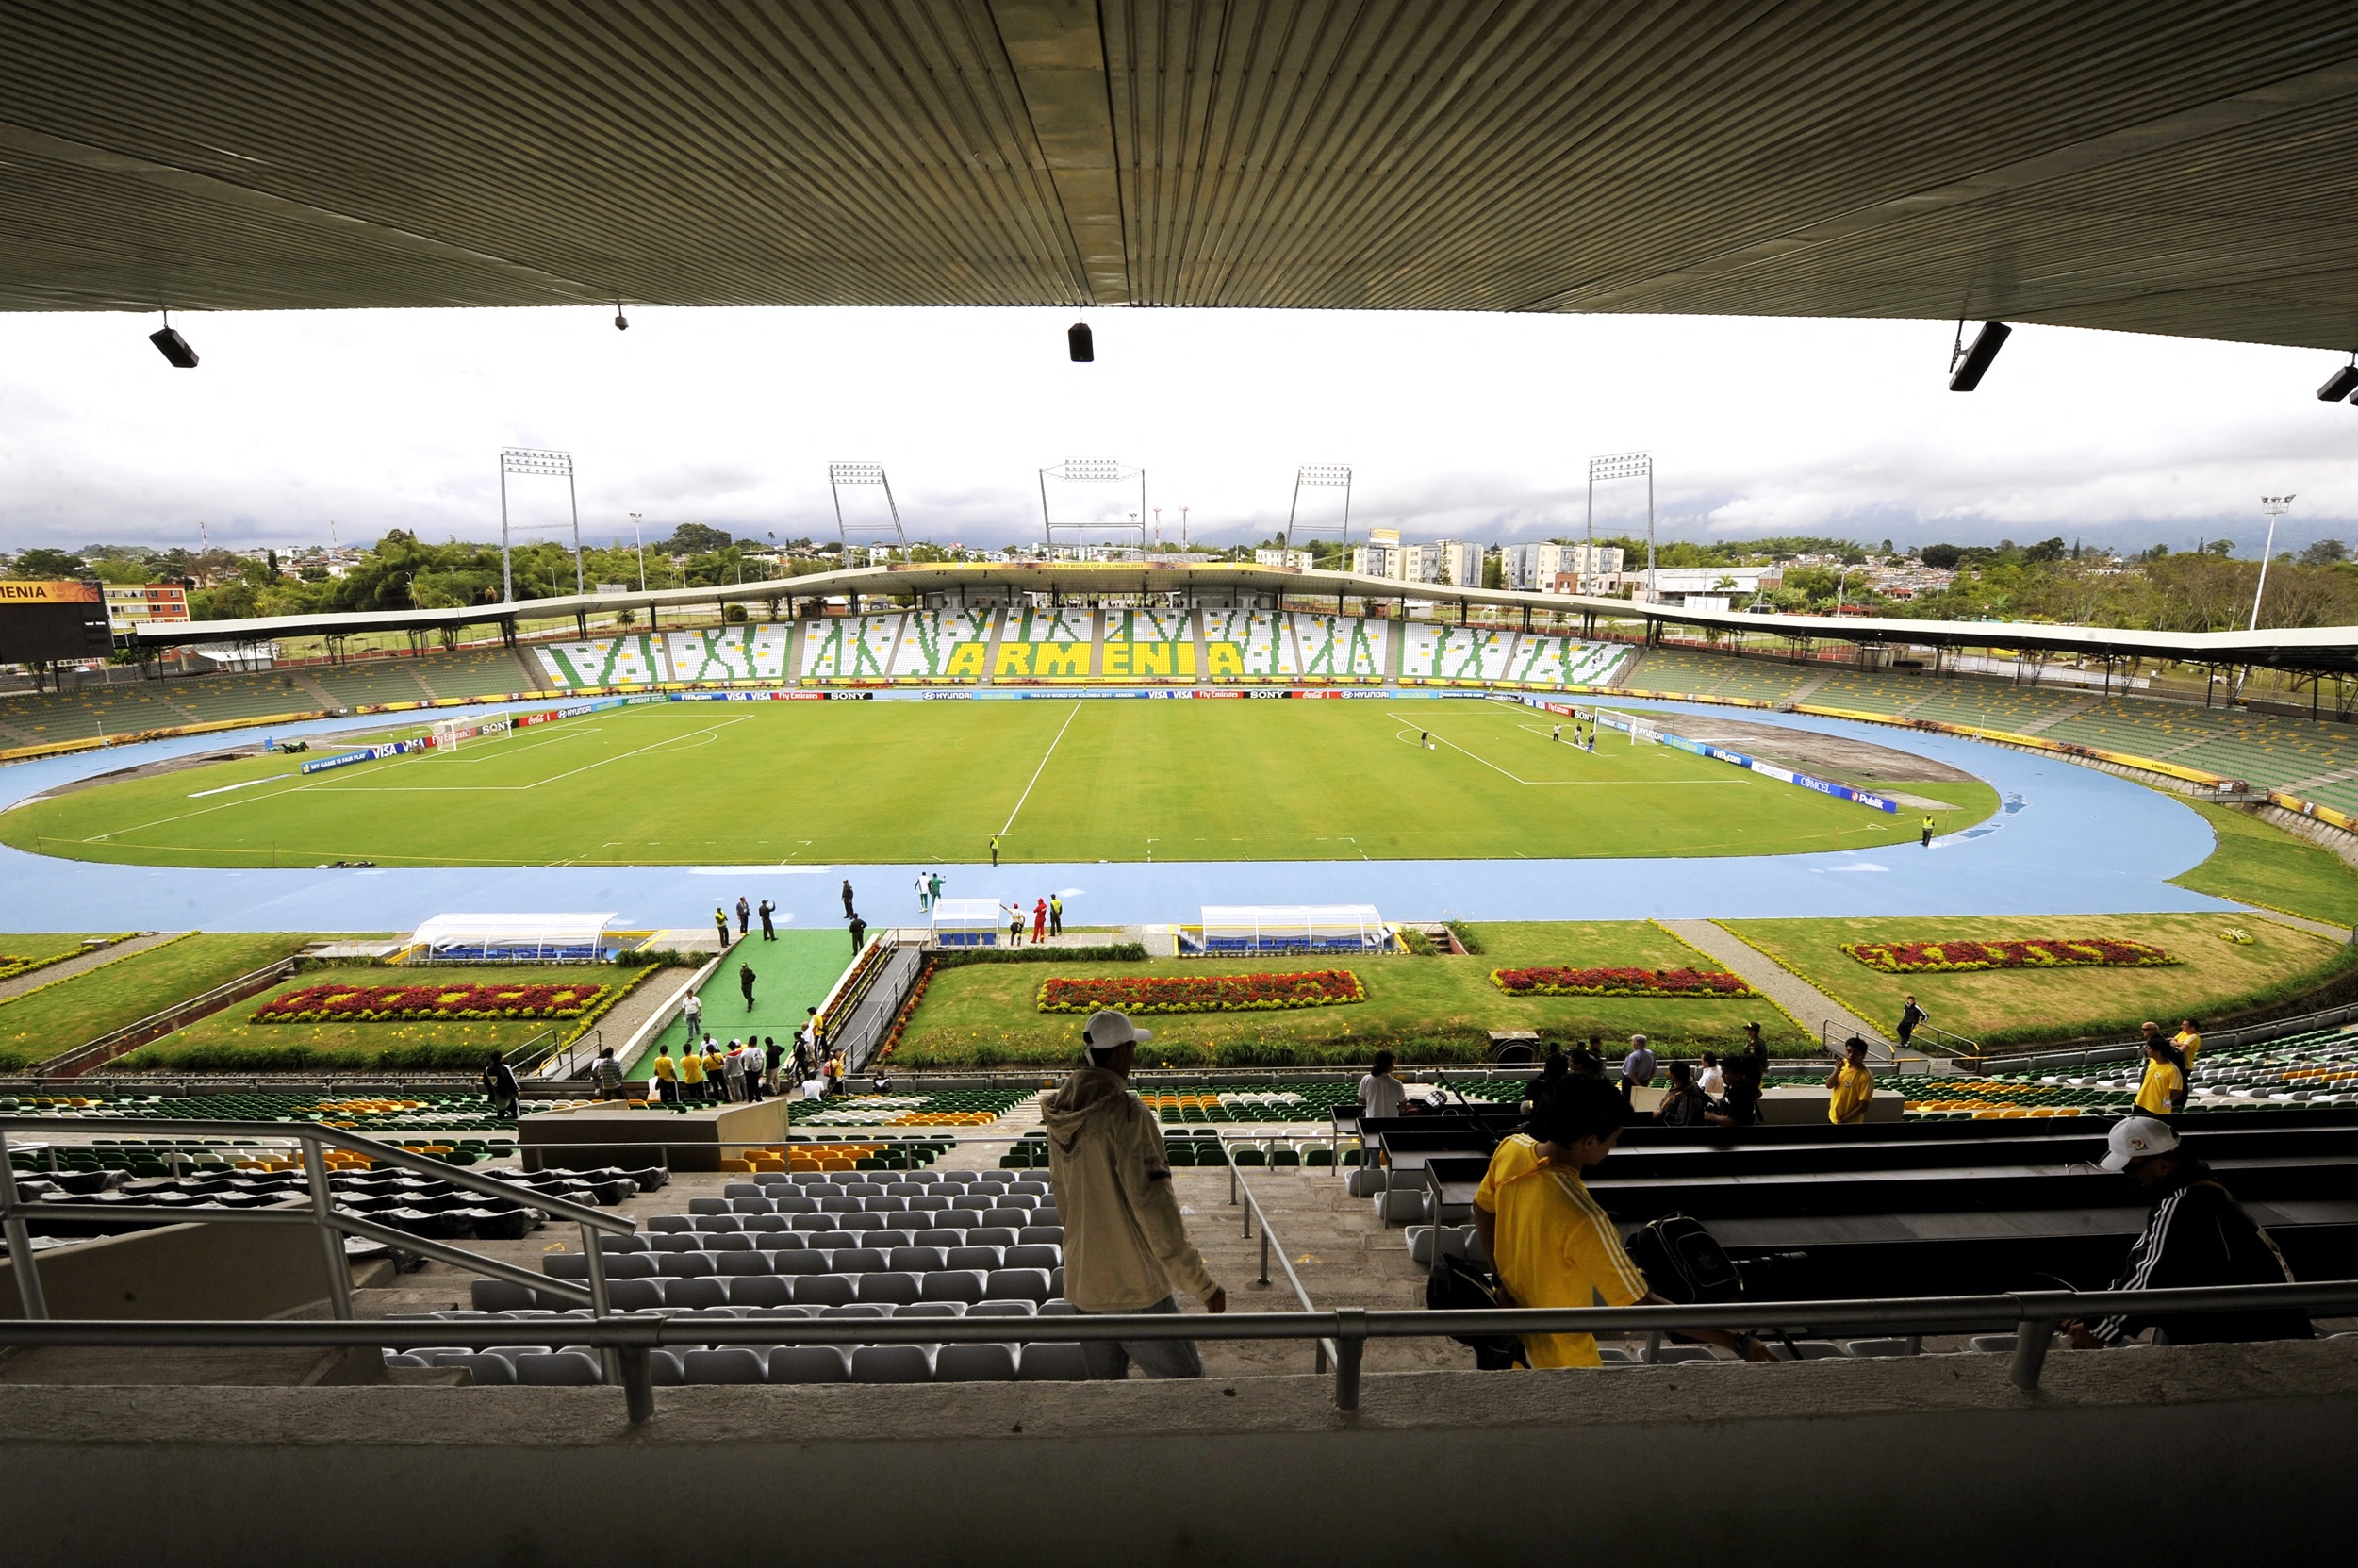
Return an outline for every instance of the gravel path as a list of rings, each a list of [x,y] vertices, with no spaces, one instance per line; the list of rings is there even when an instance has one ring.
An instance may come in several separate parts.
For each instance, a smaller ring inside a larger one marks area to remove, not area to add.
[[[1710,920],[1667,919],[1658,922],[1677,936],[1708,954],[1803,1022],[1813,1032],[1827,1020],[1837,1040],[1855,1033],[1888,1049],[1888,1042],[1879,1031],[1755,948]]]

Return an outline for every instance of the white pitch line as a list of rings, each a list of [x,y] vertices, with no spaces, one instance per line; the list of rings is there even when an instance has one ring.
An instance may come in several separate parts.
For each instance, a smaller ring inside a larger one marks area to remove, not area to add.
[[[1071,723],[1080,710],[1081,701],[1077,700],[1066,719],[1048,748],[1001,830],[1002,836],[1009,831],[1053,754]]]

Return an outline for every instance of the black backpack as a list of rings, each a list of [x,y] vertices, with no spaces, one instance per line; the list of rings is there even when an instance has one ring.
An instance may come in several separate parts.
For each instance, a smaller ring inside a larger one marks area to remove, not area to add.
[[[1433,1311],[1493,1310],[1501,1306],[1489,1278],[1458,1257],[1443,1255],[1427,1277],[1426,1308]],[[1493,1336],[1451,1336],[1454,1342],[1474,1351],[1478,1370],[1506,1370],[1527,1361],[1521,1340],[1511,1335]]]
[[[1681,1305],[1732,1301],[1743,1296],[1742,1276],[1734,1262],[1703,1224],[1685,1213],[1674,1213],[1655,1220],[1630,1233],[1625,1242],[1626,1253],[1644,1274],[1654,1293]]]

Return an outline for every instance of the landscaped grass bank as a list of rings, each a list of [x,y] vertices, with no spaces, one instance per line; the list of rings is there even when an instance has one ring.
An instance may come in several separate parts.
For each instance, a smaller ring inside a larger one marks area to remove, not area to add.
[[[2198,801],[2186,802],[2213,826],[2218,845],[2208,860],[2171,881],[2192,890],[2293,913],[2344,926],[2358,926],[2358,872],[2328,850],[2304,841],[2248,813]]]

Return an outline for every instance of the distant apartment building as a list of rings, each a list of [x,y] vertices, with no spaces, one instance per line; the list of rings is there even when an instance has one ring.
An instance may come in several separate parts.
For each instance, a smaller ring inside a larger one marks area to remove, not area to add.
[[[1255,549],[1254,562],[1260,566],[1305,571],[1312,569],[1312,556],[1311,551],[1283,549]]]
[[[105,585],[103,594],[111,631],[126,631],[139,621],[186,621],[190,619],[186,589],[177,584]]]
[[[1775,567],[1711,567],[1696,568],[1661,568],[1654,573],[1654,600],[1688,608],[1725,610],[1748,602],[1762,593],[1782,586],[1782,569]],[[1647,591],[1643,570],[1629,574],[1632,599],[1643,599]]]
[[[1370,543],[1353,548],[1351,569],[1356,573],[1411,584],[1480,586],[1484,548],[1476,543],[1450,540],[1423,543],[1400,543],[1395,530],[1371,530]]]
[[[1620,590],[1624,554],[1620,547],[1550,543],[1508,544],[1502,551],[1502,571],[1508,587],[1525,591],[1570,593],[1613,594]]]

